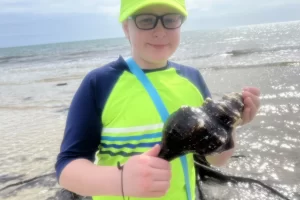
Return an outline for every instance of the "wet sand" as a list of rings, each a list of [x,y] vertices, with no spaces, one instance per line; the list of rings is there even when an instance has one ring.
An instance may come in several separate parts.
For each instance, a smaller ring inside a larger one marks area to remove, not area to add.
[[[207,70],[204,74],[211,89],[214,97],[218,98],[225,92],[237,91],[244,86],[254,86],[261,89],[261,107],[257,116],[251,123],[242,127],[237,130],[237,139],[238,141],[236,155],[241,155],[246,156],[241,158],[233,158],[225,167],[221,168],[222,171],[231,175],[250,177],[262,181],[287,195],[293,192],[298,192],[298,196],[293,197],[300,200],[299,190],[300,192],[300,156],[299,154],[300,146],[300,70],[299,66],[294,67],[273,67],[240,69]],[[244,200],[265,199],[277,199],[277,198],[257,188],[252,190],[245,186],[238,189],[230,188],[227,186],[217,187],[208,184],[206,188],[208,194],[210,194],[209,199],[240,199]]]

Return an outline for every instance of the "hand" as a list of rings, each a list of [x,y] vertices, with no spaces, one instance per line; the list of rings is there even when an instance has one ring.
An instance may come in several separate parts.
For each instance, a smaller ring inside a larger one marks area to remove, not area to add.
[[[259,97],[260,95],[260,91],[258,88],[252,87],[248,87],[243,89],[243,96],[245,107],[244,106],[244,111],[242,115],[243,124],[245,124],[251,122],[256,115],[259,109],[260,105],[260,101]]]
[[[169,162],[157,157],[161,148],[158,144],[151,149],[143,154],[131,157],[125,164],[123,170],[124,179],[123,183],[124,193],[125,196],[140,197],[160,197],[165,195],[168,190],[170,185],[171,173],[171,167]]]

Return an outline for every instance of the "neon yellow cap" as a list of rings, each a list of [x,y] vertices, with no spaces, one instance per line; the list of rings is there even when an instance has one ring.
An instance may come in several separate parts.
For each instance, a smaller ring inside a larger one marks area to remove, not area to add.
[[[120,11],[119,21],[122,22],[137,11],[145,7],[155,5],[165,5],[171,7],[175,9],[180,13],[186,17],[188,15],[185,4],[185,0],[121,0],[121,4]]]

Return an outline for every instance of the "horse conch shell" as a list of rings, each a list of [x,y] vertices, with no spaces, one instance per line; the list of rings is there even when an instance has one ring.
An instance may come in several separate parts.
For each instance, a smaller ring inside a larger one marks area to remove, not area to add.
[[[163,128],[163,136],[161,144],[161,150],[158,157],[162,158],[169,161],[188,153],[192,153],[200,155],[208,155],[225,151],[234,147],[234,144],[232,136],[232,132],[234,128],[241,124],[242,120],[242,114],[244,106],[242,95],[239,93],[232,93],[222,97],[220,101],[215,102],[211,99],[207,98],[201,107],[195,107],[183,106],[170,115]]]

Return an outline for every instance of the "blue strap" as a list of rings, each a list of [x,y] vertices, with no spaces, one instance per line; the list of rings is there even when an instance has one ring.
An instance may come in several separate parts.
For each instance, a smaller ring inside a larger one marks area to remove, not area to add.
[[[145,89],[146,89],[153,101],[160,115],[163,122],[165,123],[169,115],[169,114],[160,97],[156,90],[150,81],[147,77],[142,70],[133,59],[134,58],[130,58],[126,60],[128,66],[130,70],[137,78],[143,85]],[[180,158],[183,169],[186,187],[186,189],[188,200],[192,200],[190,184],[188,172],[188,165],[186,156],[181,156]]]
[[[163,122],[167,122],[166,121],[169,115],[167,110],[162,101],[159,95],[154,87],[147,77],[141,69],[137,64],[132,58],[127,59],[127,63],[131,72],[134,74],[143,85],[145,89],[146,89],[153,101],[156,107],[159,112]]]

